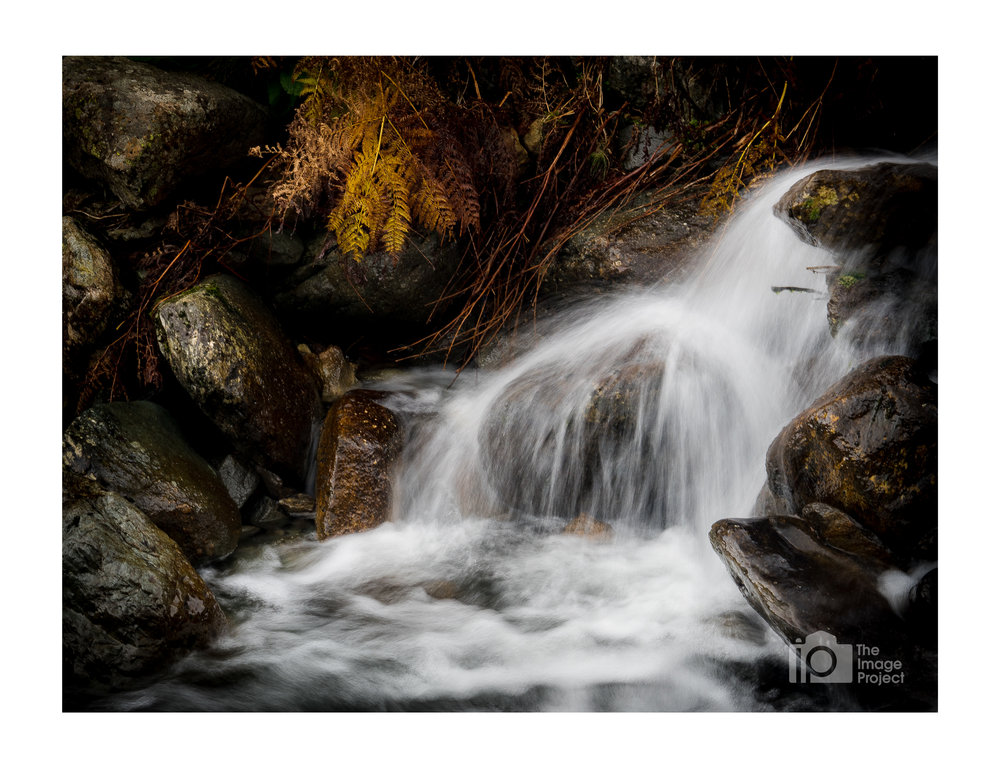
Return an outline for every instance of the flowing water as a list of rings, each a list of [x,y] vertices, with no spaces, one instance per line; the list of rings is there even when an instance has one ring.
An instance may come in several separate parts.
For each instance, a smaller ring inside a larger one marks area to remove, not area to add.
[[[797,694],[787,683],[786,647],[759,622],[709,546],[708,527],[719,518],[749,516],[763,483],[765,451],[779,430],[835,380],[870,355],[899,350],[892,342],[870,342],[862,353],[828,334],[826,277],[807,268],[833,263],[829,254],[803,243],[771,212],[775,202],[809,167],[781,175],[744,204],[698,260],[697,270],[681,283],[606,297],[562,313],[526,352],[502,368],[465,373],[452,386],[449,373],[413,371],[377,386],[393,392],[388,404],[406,420],[408,441],[397,479],[393,520],[374,530],[321,543],[307,533],[276,543],[241,549],[235,559],[204,574],[234,624],[230,632],[208,651],[190,656],[152,687],[113,699],[118,709],[221,710],[736,710],[830,707],[828,695]],[[612,527],[604,540],[561,532],[568,521],[581,513]],[[860,166],[856,160],[812,167]]]

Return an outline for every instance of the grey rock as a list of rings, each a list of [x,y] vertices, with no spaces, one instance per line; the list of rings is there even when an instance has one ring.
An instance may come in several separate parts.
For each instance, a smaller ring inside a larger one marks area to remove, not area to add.
[[[108,489],[125,496],[176,542],[191,561],[225,557],[236,548],[240,529],[240,514],[212,467],[187,444],[165,409],[149,402],[98,404],[78,416],[66,430],[63,445],[63,465],[74,472],[96,478]]]
[[[63,642],[64,683],[68,699],[94,690],[129,688],[191,650],[207,645],[223,628],[227,620],[211,592],[173,540],[155,526],[137,507],[120,495],[106,491],[84,477],[69,473],[64,483],[63,522]]]
[[[83,175],[104,182],[126,206],[142,210],[163,201],[180,183],[191,176],[218,169],[246,157],[249,148],[262,142],[266,116],[265,109],[244,95],[222,85],[189,74],[169,72],[122,57],[95,57],[65,56],[62,64],[63,144],[66,160]]]
[[[237,279],[227,275],[216,275],[159,305],[154,313],[159,347],[176,378],[200,408],[229,439],[234,449],[250,460],[270,468],[285,477],[300,481],[305,477],[314,423],[320,418],[320,404],[315,382],[292,343],[286,338],[273,315],[253,293]]]

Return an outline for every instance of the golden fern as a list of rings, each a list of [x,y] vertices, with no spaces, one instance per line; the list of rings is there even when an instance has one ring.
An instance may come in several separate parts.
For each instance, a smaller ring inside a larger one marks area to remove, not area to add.
[[[471,168],[455,138],[414,101],[433,97],[426,83],[410,71],[400,72],[377,60],[352,60],[335,73],[338,61],[305,60],[296,71],[296,82],[303,84],[304,100],[290,129],[289,149],[281,150],[282,176],[271,192],[284,216],[292,211],[300,215],[313,206],[326,208],[328,229],[334,233],[341,253],[358,261],[379,248],[398,257],[414,224],[444,239],[479,226],[479,200]]]

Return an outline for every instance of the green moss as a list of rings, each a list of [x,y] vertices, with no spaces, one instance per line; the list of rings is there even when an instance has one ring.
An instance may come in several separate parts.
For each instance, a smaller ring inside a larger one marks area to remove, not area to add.
[[[838,284],[843,288],[848,289],[854,286],[859,281],[865,278],[864,273],[858,272],[849,272],[841,275],[838,279]]]

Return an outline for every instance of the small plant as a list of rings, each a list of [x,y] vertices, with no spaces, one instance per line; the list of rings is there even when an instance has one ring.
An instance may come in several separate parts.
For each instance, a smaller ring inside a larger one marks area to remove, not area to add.
[[[843,288],[848,289],[854,286],[859,281],[865,278],[864,273],[858,272],[849,272],[841,275],[838,279],[838,284]]]

